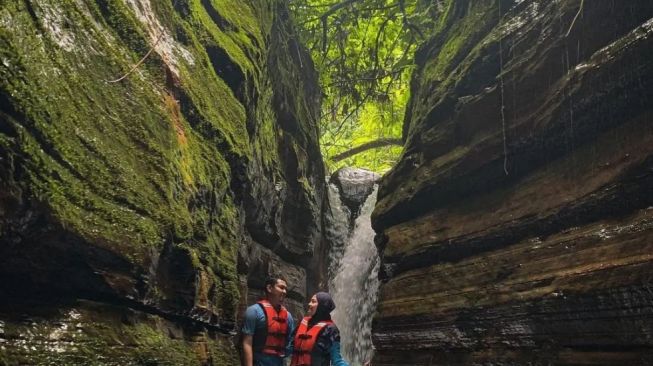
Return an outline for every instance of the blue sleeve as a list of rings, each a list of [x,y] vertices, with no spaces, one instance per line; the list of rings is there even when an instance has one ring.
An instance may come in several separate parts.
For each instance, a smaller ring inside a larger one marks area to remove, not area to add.
[[[292,315],[288,311],[288,317],[287,321],[288,327],[288,335],[285,356],[287,357],[291,356],[293,352],[293,348],[294,338],[296,330],[294,322]]]
[[[341,354],[340,351],[340,342],[333,342],[329,352],[330,353],[331,363],[332,366],[349,366],[347,362],[343,359]]]
[[[259,317],[259,313],[257,310],[261,308],[257,305],[254,305],[247,308],[245,315],[242,329],[242,333],[246,335],[252,335],[255,333],[258,319]]]

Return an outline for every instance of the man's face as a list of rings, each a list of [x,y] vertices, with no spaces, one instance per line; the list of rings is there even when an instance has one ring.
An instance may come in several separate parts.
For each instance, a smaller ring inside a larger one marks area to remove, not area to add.
[[[268,299],[273,305],[277,305],[282,303],[285,298],[287,290],[287,285],[284,280],[278,279],[273,287],[272,285],[267,285],[268,295]]]

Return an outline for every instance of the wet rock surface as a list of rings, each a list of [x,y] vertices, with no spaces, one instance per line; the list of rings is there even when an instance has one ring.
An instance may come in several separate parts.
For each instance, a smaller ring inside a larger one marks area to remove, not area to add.
[[[233,336],[245,305],[257,297],[266,271],[278,271],[292,279],[291,306],[298,313],[308,291],[317,288],[326,276],[326,243],[322,234],[326,183],[317,138],[320,97],[315,74],[308,52],[298,43],[285,5],[282,1],[166,2],[141,0],[68,2],[46,1],[9,2],[0,7],[0,294],[0,317],[3,333],[0,364],[95,364],[99,365],[168,364],[237,365]],[[88,342],[73,346],[70,342],[51,347],[41,341],[61,323],[71,309],[87,315],[81,330]],[[120,325],[111,325],[130,310],[142,314]],[[153,335],[150,346],[139,343],[140,331]],[[128,71],[147,53],[151,55],[132,72]],[[152,353],[142,357],[138,352],[151,346]],[[103,334],[105,327],[121,334]],[[167,349],[160,357],[156,356],[156,349]]]
[[[374,172],[363,169],[350,167],[344,167],[333,173],[329,181],[330,183],[335,184],[339,191],[341,202],[349,209],[350,215],[350,221],[354,221],[358,216],[362,206],[365,202],[367,198],[373,191],[374,185],[378,183],[380,175]]]
[[[230,337],[182,322],[166,319],[158,316],[124,307],[89,301],[59,302],[43,302],[38,303],[15,303],[3,309],[0,314],[8,322],[0,336],[0,363],[10,365],[136,365],[150,364],[180,365],[184,366],[214,364],[229,365],[238,363],[238,355],[232,347]],[[26,314],[25,308],[31,309]]]
[[[618,5],[608,1],[585,1],[579,14],[580,1],[449,1],[447,15],[432,39],[419,51],[404,128],[406,150],[399,164],[382,179],[373,220],[382,257],[379,308],[374,323],[375,365],[611,365],[653,363],[650,290],[653,189],[653,110],[650,103],[653,87],[653,9],[649,1],[634,1]]]

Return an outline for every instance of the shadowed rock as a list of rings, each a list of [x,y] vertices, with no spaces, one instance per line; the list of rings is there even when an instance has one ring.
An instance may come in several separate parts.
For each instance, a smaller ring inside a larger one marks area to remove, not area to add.
[[[569,0],[553,2],[527,1],[449,1],[447,11],[434,35],[418,52],[404,128],[405,151],[400,163],[381,180],[378,203],[372,218],[382,256],[382,284],[373,330],[377,365],[613,365],[653,363],[653,336],[651,295],[653,195],[653,63],[653,9],[649,1],[631,1],[616,6],[612,1],[587,1],[572,27],[582,1]]]

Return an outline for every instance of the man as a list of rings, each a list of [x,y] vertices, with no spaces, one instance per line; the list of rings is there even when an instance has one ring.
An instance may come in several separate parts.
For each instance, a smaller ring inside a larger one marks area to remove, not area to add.
[[[292,351],[292,334],[294,330],[294,322],[291,315],[282,304],[285,299],[287,288],[287,283],[283,278],[271,277],[265,281],[265,298],[247,308],[242,329],[243,337],[243,346],[244,366],[282,366],[284,357],[291,355]]]

